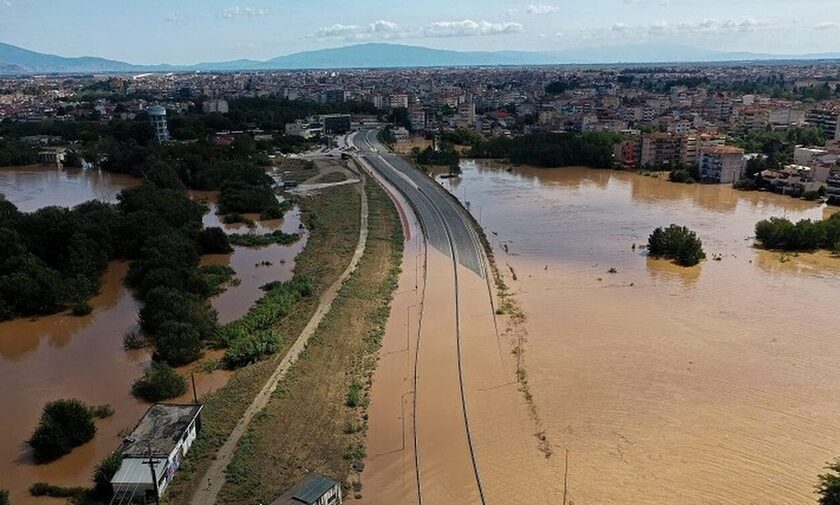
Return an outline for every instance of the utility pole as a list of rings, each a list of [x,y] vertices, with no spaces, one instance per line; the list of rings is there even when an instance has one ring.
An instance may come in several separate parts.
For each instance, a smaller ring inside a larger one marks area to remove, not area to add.
[[[565,454],[565,467],[564,478],[563,501],[563,505],[566,505],[567,497],[568,472],[569,451],[566,447]]]
[[[196,386],[194,374],[195,373],[191,372],[191,377],[192,387],[194,399],[194,404],[197,405],[198,403],[197,399]]]
[[[153,458],[152,446],[150,442],[148,443],[149,451],[149,459],[148,464],[151,472],[152,482],[154,494],[154,500],[156,505],[160,505],[156,471]]]

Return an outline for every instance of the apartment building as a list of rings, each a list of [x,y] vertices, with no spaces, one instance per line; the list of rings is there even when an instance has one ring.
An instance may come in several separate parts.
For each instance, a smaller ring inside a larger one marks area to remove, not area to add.
[[[820,128],[823,132],[826,139],[830,141],[835,140],[840,140],[840,109],[834,108],[825,108],[821,109],[811,109],[806,116],[806,124]]]
[[[744,150],[732,146],[715,146],[701,149],[698,159],[698,173],[701,181],[707,183],[731,183],[739,179],[743,171],[745,165],[744,156]]]
[[[642,136],[640,152],[640,167],[650,169],[666,169],[679,163],[681,158],[683,138],[669,133],[650,133]]]

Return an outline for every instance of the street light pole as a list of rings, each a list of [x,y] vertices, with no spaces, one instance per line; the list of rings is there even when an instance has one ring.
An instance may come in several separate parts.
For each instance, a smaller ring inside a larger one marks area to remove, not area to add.
[[[152,482],[154,494],[154,500],[156,505],[160,505],[159,497],[159,492],[158,488],[156,471],[155,469],[151,442],[148,443],[149,451],[149,459],[148,464],[151,472]]]

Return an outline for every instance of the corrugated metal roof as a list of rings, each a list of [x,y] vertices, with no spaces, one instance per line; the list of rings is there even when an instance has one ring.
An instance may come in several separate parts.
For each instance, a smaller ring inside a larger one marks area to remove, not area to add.
[[[148,459],[142,458],[124,458],[119,469],[111,480],[112,485],[125,485],[144,484],[153,485],[150,469],[148,463]],[[166,466],[167,460],[155,458],[155,469],[158,479],[162,475]]]
[[[313,474],[302,484],[298,488],[295,492],[293,497],[298,500],[306,504],[313,504],[327,492],[336,485],[336,481],[322,475],[317,474]]]

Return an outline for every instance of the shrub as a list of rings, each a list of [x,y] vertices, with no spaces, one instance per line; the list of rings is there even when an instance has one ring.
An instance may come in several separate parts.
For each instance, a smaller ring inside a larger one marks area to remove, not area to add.
[[[137,332],[132,331],[123,336],[123,347],[127,350],[142,349],[147,343],[147,342],[144,336]]]
[[[53,485],[43,482],[38,482],[29,487],[29,491],[32,496],[43,496],[59,498],[74,498],[83,495],[86,491],[86,489],[79,487],[65,487]]]
[[[296,233],[288,234],[280,230],[276,230],[262,235],[254,234],[233,234],[229,235],[230,244],[249,247],[259,247],[273,244],[288,245],[295,243],[300,239],[300,234]]]
[[[757,222],[755,229],[756,237],[765,248],[789,251],[809,251],[822,248],[831,250],[840,239],[840,214],[835,214],[826,221],[815,221],[804,219],[794,223],[787,219],[775,217]]]
[[[355,378],[350,384],[346,401],[346,405],[349,407],[354,408],[360,405],[361,399],[362,386]]]
[[[101,499],[108,499],[113,493],[113,489],[110,481],[119,469],[122,463],[122,454],[119,452],[114,452],[97,464],[94,470],[93,477],[94,486],[93,491],[94,496]]]
[[[8,491],[0,489],[0,505],[9,505]]]
[[[262,332],[250,333],[232,341],[223,358],[225,365],[229,368],[245,366],[277,351],[282,340],[278,333],[270,331],[260,331]]]
[[[672,170],[669,174],[669,179],[671,182],[691,184],[695,182],[691,175],[689,171],[684,169],[678,169]]]
[[[74,448],[92,439],[96,430],[89,407],[79,400],[72,399],[49,401],[44,408],[38,425],[28,443],[32,447],[36,463],[44,463],[52,461],[70,452]]]
[[[702,248],[702,243],[694,232],[685,227],[673,224],[666,228],[657,228],[650,236],[648,242],[648,249],[650,256],[655,257],[671,259],[681,266],[695,266],[706,257],[705,253]]]
[[[199,234],[199,244],[202,254],[225,254],[231,252],[232,248],[228,240],[226,233],[219,227],[212,227],[202,230]]]
[[[143,375],[132,385],[132,394],[149,402],[157,402],[177,397],[185,393],[187,389],[186,381],[171,367],[165,363],[161,363],[153,362],[150,367],[146,369]]]
[[[112,416],[115,412],[114,408],[109,404],[101,404],[103,405],[91,406],[90,411],[92,416],[99,419],[103,419]]]
[[[88,315],[92,313],[93,309],[92,305],[86,301],[83,301],[76,304],[72,307],[72,314],[75,316],[83,316]]]

